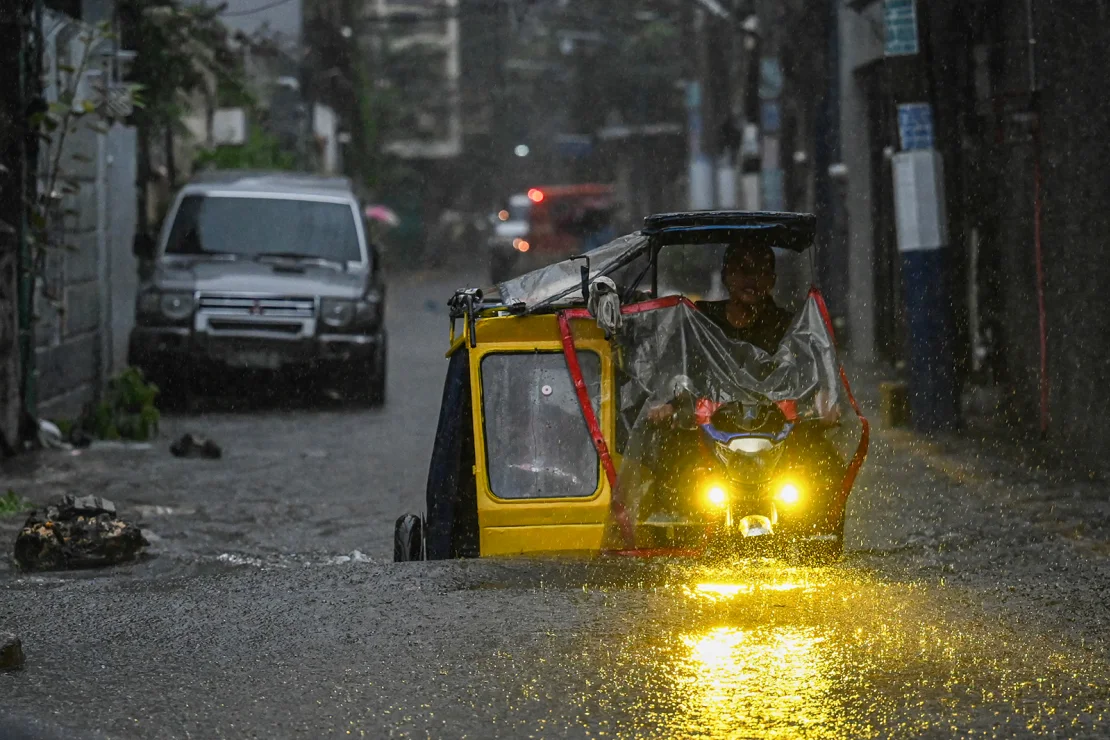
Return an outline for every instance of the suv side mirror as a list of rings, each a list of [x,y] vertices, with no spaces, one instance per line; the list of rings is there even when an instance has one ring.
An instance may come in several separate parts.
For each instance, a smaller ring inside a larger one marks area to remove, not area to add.
[[[156,247],[155,240],[148,233],[142,232],[137,232],[133,241],[133,254],[141,261],[154,261]]]

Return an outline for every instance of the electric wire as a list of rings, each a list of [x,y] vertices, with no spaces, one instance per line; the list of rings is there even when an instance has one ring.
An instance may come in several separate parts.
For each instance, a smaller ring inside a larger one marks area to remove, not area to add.
[[[247,16],[262,12],[288,4],[294,0],[274,0],[274,1],[250,10],[225,12],[221,13],[221,17],[240,17]]]

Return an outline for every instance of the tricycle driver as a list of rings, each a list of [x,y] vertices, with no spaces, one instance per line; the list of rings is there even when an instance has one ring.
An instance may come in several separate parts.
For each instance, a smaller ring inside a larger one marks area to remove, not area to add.
[[[700,312],[721,330],[730,341],[753,345],[769,355],[774,355],[792,323],[791,313],[778,305],[772,295],[777,279],[775,251],[768,244],[739,242],[728,246],[722,264],[722,282],[728,293],[728,299],[719,301],[699,301],[695,304]],[[675,423],[680,411],[677,399],[654,406],[646,411],[646,418],[657,427],[655,435],[657,454],[649,456],[663,490],[677,491],[699,464],[700,449],[697,434]],[[836,425],[839,419],[839,405],[825,397],[824,391],[819,391],[817,401],[821,420],[797,424],[788,442],[788,454],[802,457],[824,472],[827,481],[838,480],[844,469],[843,460],[825,434],[826,429]]]

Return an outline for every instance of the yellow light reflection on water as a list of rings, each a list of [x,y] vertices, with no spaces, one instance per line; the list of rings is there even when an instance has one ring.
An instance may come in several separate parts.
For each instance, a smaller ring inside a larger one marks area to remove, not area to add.
[[[684,719],[688,729],[704,736],[724,737],[756,733],[762,737],[792,737],[800,733],[831,732],[837,724],[831,715],[835,712],[830,696],[831,680],[823,669],[825,662],[819,648],[824,639],[812,629],[795,627],[744,629],[722,626],[704,632],[681,635],[679,640],[688,653],[678,666],[677,689],[683,697]]]
[[[722,583],[710,582],[684,587],[685,594],[692,598],[700,598],[715,601],[727,601],[741,595],[749,595],[761,591],[781,592],[798,591],[812,591],[816,589],[816,584],[805,582],[783,581],[785,582],[760,583],[756,584],[748,583]]]
[[[742,593],[747,594],[754,592],[754,587],[749,584],[732,584],[710,583],[702,583],[695,586],[693,595],[698,595],[723,598],[733,598]]]

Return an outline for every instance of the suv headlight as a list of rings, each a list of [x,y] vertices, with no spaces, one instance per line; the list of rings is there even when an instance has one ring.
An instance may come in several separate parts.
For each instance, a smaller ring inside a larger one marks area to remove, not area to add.
[[[151,290],[139,294],[137,302],[137,315],[156,320],[161,319],[176,322],[183,321],[191,317],[195,308],[195,301],[192,293],[182,292],[162,292],[155,290]]]
[[[166,293],[161,296],[160,305],[160,312],[166,318],[173,321],[182,321],[192,316],[195,306],[194,296],[190,293],[174,292],[176,293]]]
[[[322,299],[321,304],[321,321],[326,325],[333,328],[346,328],[353,322],[356,310],[356,305],[355,301],[336,299]]]
[[[334,329],[361,328],[372,327],[380,321],[380,300],[360,300],[356,301],[341,299],[322,299],[321,304],[320,320],[327,326]]]

